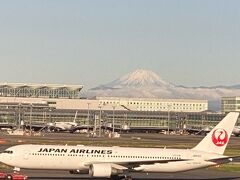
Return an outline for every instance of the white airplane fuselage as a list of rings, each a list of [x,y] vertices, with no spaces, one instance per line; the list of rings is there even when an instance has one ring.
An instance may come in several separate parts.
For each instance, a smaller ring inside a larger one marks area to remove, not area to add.
[[[70,128],[76,127],[78,124],[74,122],[57,122],[53,123],[49,123],[48,125],[60,130],[67,131],[72,129]]]
[[[239,126],[235,126],[232,133],[233,135],[238,136],[240,135],[240,127]]]
[[[90,176],[95,177],[109,177],[121,174],[125,171],[157,172],[175,172],[184,171],[213,166],[218,164],[231,162],[234,158],[223,155],[228,143],[234,127],[239,115],[237,112],[231,112],[210,131],[196,146],[191,149],[177,149],[155,148],[141,148],[119,147],[106,147],[74,146],[42,145],[19,145],[8,148],[0,154],[0,161],[17,169],[23,168],[28,169],[47,169],[77,171],[89,171]]]
[[[76,146],[64,146],[42,145],[18,145],[10,148],[6,151],[11,151],[14,153],[10,153],[6,156],[0,156],[1,161],[4,163],[14,167],[29,169],[44,169],[67,170],[84,170],[89,169],[89,164],[96,164],[100,163],[104,166],[109,163],[115,163],[123,165],[133,162],[148,162],[160,160],[163,161],[169,161],[173,160],[173,162],[163,163],[157,163],[147,164],[147,163],[135,168],[136,171],[151,172],[172,172],[183,171],[206,167],[215,165],[217,164],[206,160],[214,158],[226,157],[221,155],[196,151],[188,149],[185,150],[181,149],[139,148],[117,147],[98,147]],[[183,161],[187,159],[189,161]]]

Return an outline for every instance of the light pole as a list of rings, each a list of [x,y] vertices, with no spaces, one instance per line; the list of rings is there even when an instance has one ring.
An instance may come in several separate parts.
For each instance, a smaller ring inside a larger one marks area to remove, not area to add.
[[[171,105],[168,105],[168,136],[169,134],[169,130],[170,122],[169,124],[170,118],[170,113]]]
[[[115,110],[116,106],[112,106],[113,108],[113,115],[112,128],[112,132],[114,136],[115,130],[115,118],[114,120],[115,116]]]
[[[19,103],[18,108],[18,112],[19,110],[18,115],[18,129],[22,128],[21,127],[21,103]]]
[[[32,134],[32,114],[33,106],[31,102],[30,109],[30,137]]]
[[[101,108],[103,107],[99,106],[99,137],[101,137]]]
[[[90,125],[89,114],[90,116],[89,111],[89,107],[91,103],[88,102],[87,105],[88,103],[88,110],[87,119],[88,123],[87,127],[87,131],[89,134],[89,127]]]
[[[97,115],[95,115],[94,118],[94,135],[96,134],[96,130],[97,126],[96,128],[97,122],[96,124]]]

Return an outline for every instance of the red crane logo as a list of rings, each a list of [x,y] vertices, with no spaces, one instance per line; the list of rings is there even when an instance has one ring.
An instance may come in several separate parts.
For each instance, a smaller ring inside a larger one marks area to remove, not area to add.
[[[212,135],[212,141],[215,145],[220,147],[225,145],[226,144],[228,140],[228,136],[227,132],[223,129],[218,129],[214,130],[214,131]]]

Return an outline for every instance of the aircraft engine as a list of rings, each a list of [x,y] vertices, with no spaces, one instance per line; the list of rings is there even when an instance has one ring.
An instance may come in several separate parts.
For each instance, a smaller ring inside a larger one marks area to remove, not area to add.
[[[111,177],[112,175],[116,175],[121,173],[123,171],[119,170],[118,170],[114,168],[112,168],[111,164],[105,163],[103,164],[92,164],[89,169],[89,175],[92,177]]]

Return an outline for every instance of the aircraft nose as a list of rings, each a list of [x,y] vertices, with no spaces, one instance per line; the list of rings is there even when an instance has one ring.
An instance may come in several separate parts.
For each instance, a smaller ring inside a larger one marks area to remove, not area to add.
[[[9,157],[9,155],[4,153],[0,153],[0,162],[5,163],[3,164],[8,164],[11,160],[12,159],[10,155]]]
[[[5,158],[6,157],[2,154],[4,153],[0,153],[0,162],[3,162],[4,164]]]

